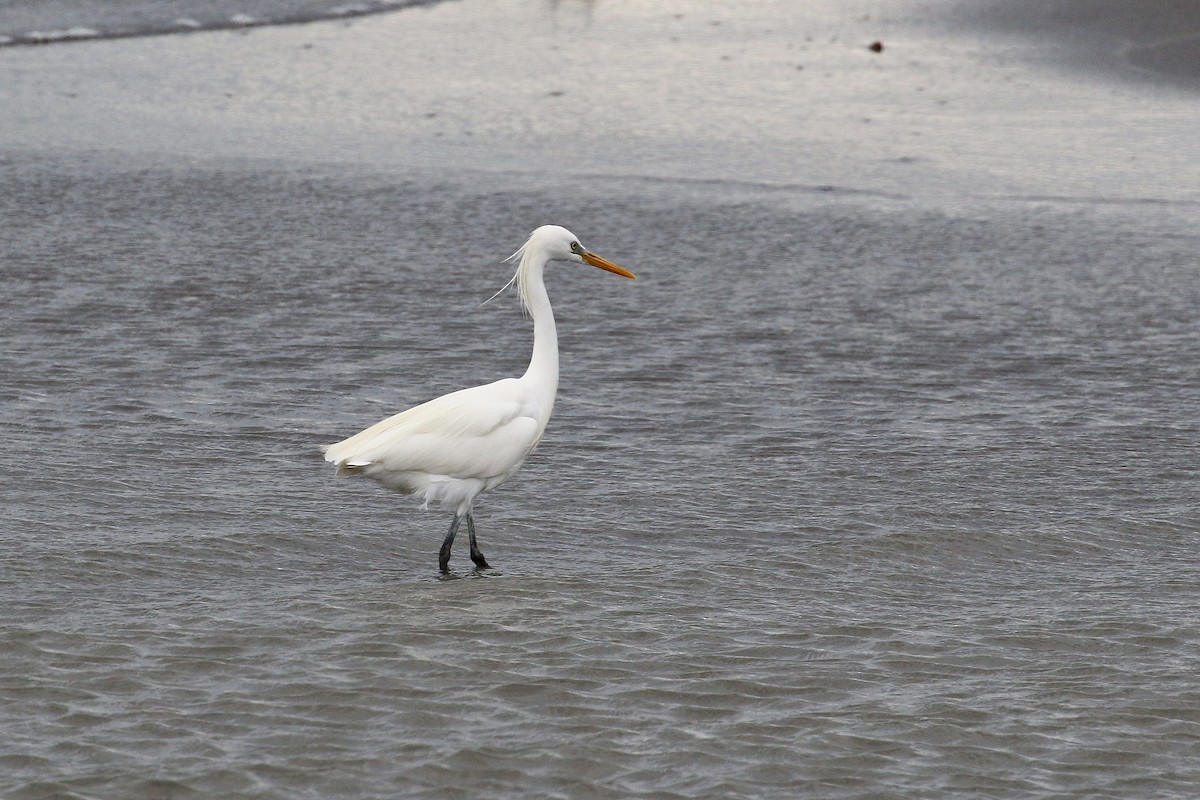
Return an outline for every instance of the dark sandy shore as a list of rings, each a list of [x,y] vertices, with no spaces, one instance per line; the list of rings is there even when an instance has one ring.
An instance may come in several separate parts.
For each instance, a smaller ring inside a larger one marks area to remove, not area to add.
[[[1169,83],[1200,91],[1200,4],[1186,0],[1148,0],[1144,2],[1126,2],[1122,0],[1004,0],[998,1],[961,3],[951,16],[966,28],[1014,33],[1040,41],[1069,64],[1135,79]],[[1131,73],[1130,65],[1139,70]]]

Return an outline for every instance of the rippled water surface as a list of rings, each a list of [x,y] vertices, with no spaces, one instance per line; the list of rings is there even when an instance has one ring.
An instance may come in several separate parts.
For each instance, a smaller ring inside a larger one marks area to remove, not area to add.
[[[205,30],[236,29],[357,17],[369,14],[435,4],[442,0],[5,0],[0,6],[0,46],[57,44],[85,40],[186,33]]]
[[[263,166],[152,166],[21,159],[0,163],[4,293],[0,294],[2,476],[0,794],[14,798],[91,797],[1191,797],[1200,778],[1199,377],[1195,206],[979,199],[945,210],[860,193],[624,180],[536,188],[501,176],[464,179]],[[544,443],[515,480],[477,503],[481,542],[496,569],[478,576],[456,552],[457,580],[438,580],[435,554],[446,523],[365,481],[334,478],[317,449],[405,406],[455,388],[521,372],[532,335],[511,294],[477,308],[509,275],[501,261],[536,224],[569,225],[588,246],[639,273],[638,283],[562,264],[548,273],[564,352],[559,402]]]

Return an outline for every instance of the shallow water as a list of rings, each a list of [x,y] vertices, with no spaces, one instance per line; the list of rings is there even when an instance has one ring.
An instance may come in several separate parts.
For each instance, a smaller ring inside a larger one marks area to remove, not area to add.
[[[246,29],[263,26],[304,23],[321,20],[342,19],[433,4],[444,0],[205,0],[62,0],[6,0],[0,7],[0,46],[61,44],[88,40],[185,33],[226,29]]]
[[[1200,533],[1196,206],[1187,204],[965,198],[951,210],[863,193],[609,179],[534,188],[509,176],[427,174],[262,164],[135,165],[97,158],[9,158],[0,164],[4,291],[0,332],[3,524],[0,791],[5,797],[1027,797],[1190,797],[1200,775],[1200,587],[1193,560]],[[438,581],[435,553],[447,522],[361,480],[335,479],[317,449],[409,403],[522,370],[532,335],[511,294],[477,308],[509,275],[501,261],[537,223],[569,225],[590,247],[639,273],[638,283],[563,266],[548,275],[564,352],[561,394],[544,443],[515,480],[477,503],[481,544],[496,569],[478,576],[456,552],[459,580]]]

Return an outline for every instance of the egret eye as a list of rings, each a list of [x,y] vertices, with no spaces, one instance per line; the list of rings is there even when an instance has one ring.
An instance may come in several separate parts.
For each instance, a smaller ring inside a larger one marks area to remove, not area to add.
[[[570,248],[574,253],[579,253],[581,249],[580,243],[576,241],[571,243]]]

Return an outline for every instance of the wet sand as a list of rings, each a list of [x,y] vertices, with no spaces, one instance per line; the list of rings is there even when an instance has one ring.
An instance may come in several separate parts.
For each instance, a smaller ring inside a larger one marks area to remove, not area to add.
[[[588,175],[838,189],[952,203],[956,196],[1102,197],[1117,200],[1195,201],[1200,183],[1195,96],[1183,90],[1110,79],[1104,72],[1051,68],[1060,47],[1035,38],[992,36],[982,20],[965,34],[945,8],[913,13],[908,5],[771,2],[733,9],[716,4],[676,13],[649,6],[608,3],[552,3],[515,0],[497,5],[462,1],[338,23],[0,50],[0,103],[8,110],[0,141],[5,151],[89,151],[136,159],[280,159],[293,163],[363,162],[382,170],[470,171],[559,178]],[[866,47],[878,39],[886,44],[879,54]]]

